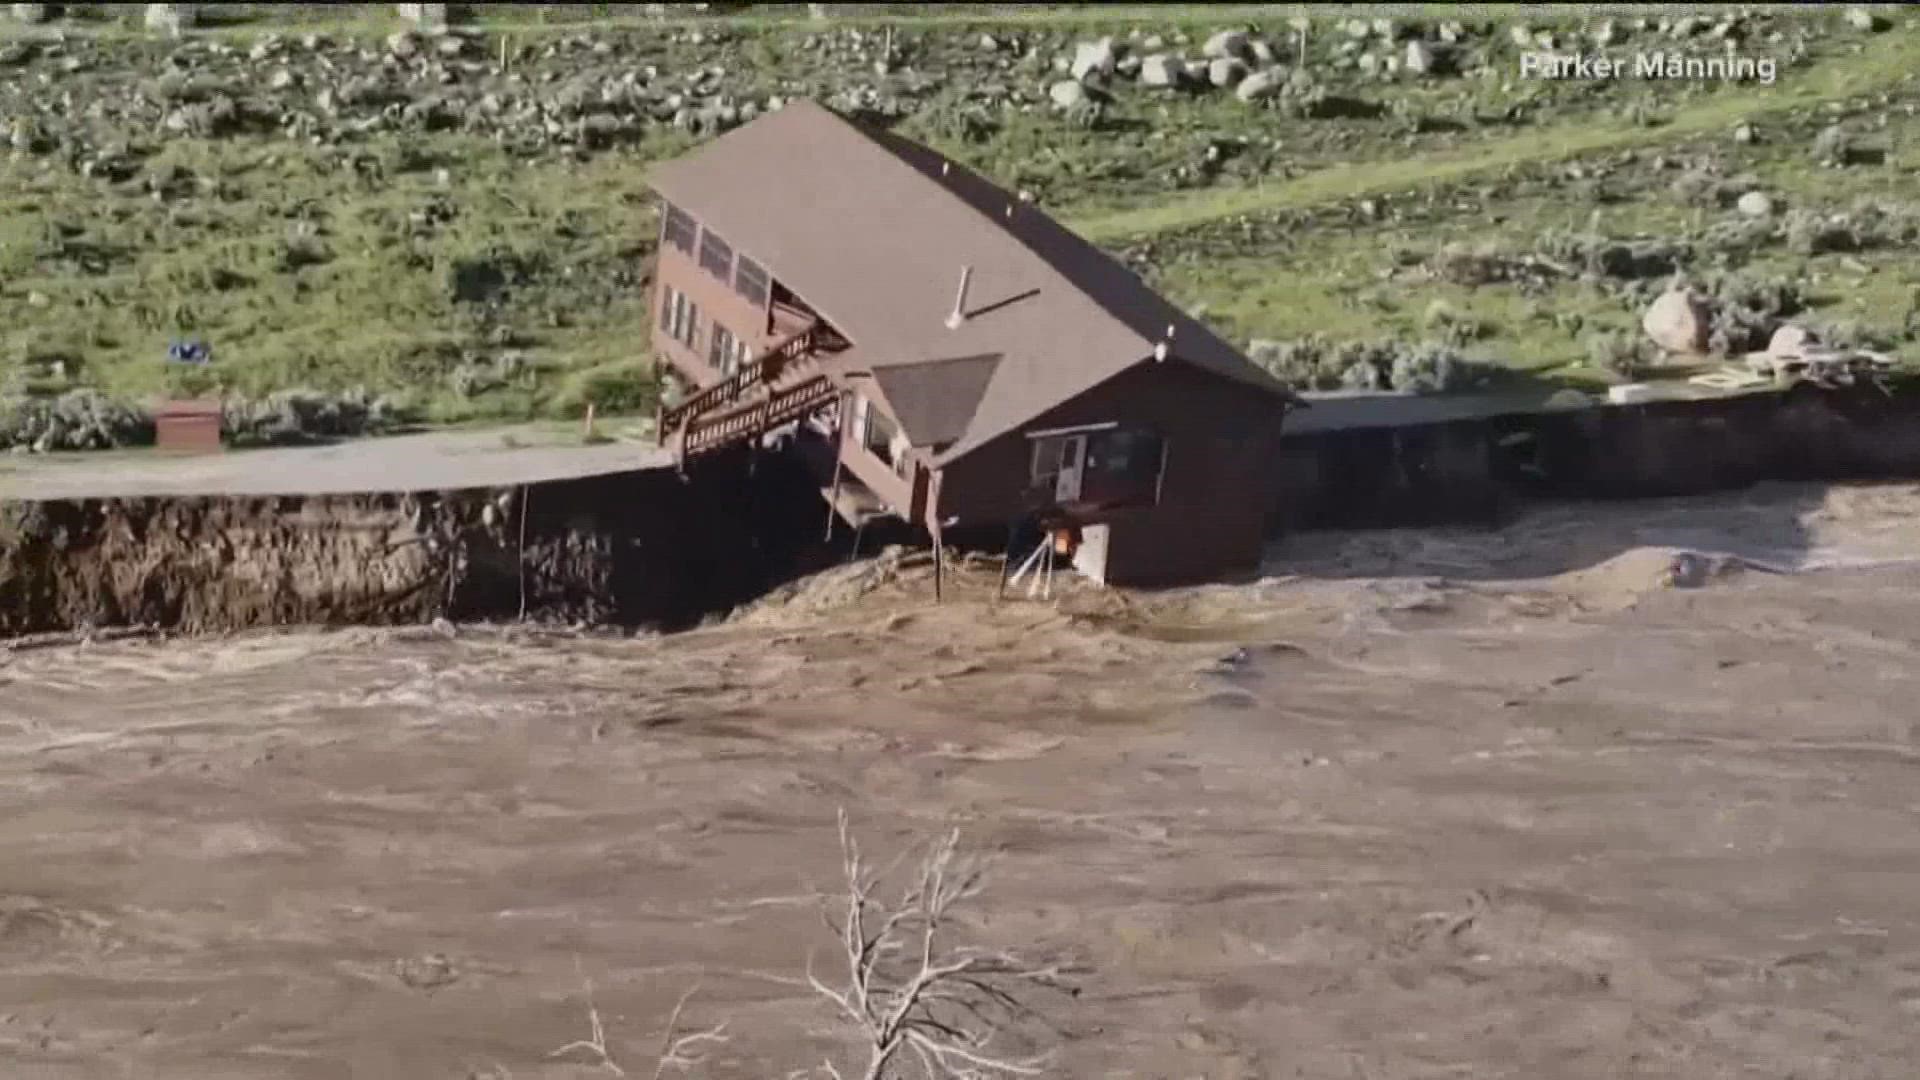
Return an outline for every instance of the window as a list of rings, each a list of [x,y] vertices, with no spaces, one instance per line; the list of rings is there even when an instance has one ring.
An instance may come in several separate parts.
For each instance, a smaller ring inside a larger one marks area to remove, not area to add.
[[[724,374],[730,376],[744,366],[748,353],[748,347],[745,341],[736,337],[729,329],[715,321],[712,328],[707,360]]]
[[[770,280],[765,269],[757,263],[743,254],[738,257],[734,280],[734,288],[740,295],[753,302],[756,306],[765,307],[770,301]]]
[[[874,408],[869,400],[863,397],[856,397],[853,429],[854,437],[864,449],[898,471],[904,466],[904,455],[895,453],[900,436],[898,428],[885,414]]]
[[[732,282],[733,254],[731,247],[720,237],[710,229],[702,229],[699,262],[703,268],[723,282]]]
[[[1078,503],[1103,506],[1152,505],[1156,500],[1166,444],[1163,438],[1150,430],[1112,427],[1082,430],[1035,438],[1030,473],[1031,495],[1044,503]]]
[[[693,255],[697,226],[693,218],[685,212],[669,204],[662,203],[662,229],[661,242],[663,247],[670,246],[677,248],[689,256]]]
[[[693,349],[697,337],[700,315],[698,307],[685,294],[670,286],[662,285],[660,327],[670,337]]]
[[[1037,484],[1052,484],[1061,472],[1077,468],[1085,436],[1046,437],[1035,441],[1031,479]]]

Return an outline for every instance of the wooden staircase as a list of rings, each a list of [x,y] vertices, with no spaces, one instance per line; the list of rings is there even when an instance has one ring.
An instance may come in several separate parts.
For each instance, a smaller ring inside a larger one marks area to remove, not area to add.
[[[838,393],[828,378],[818,372],[817,350],[828,343],[830,335],[814,320],[745,364],[731,376],[701,390],[677,406],[657,412],[656,435],[659,445],[672,447],[681,466],[692,457],[754,438],[818,408]]]

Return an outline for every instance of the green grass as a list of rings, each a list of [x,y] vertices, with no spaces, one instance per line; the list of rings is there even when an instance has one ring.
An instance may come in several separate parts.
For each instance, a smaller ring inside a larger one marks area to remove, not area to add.
[[[1453,183],[1520,165],[1673,142],[1822,103],[1845,100],[1911,80],[1920,69],[1920,33],[1887,34],[1867,43],[1858,55],[1833,58],[1808,71],[1792,73],[1762,93],[1725,93],[1676,111],[1667,123],[1651,128],[1624,121],[1596,122],[1591,118],[1551,124],[1498,142],[1455,153],[1385,160],[1322,170],[1299,179],[1247,189],[1197,193],[1163,200],[1156,205],[1117,213],[1069,216],[1067,223],[1093,242],[1111,243],[1201,226],[1223,219],[1406,190],[1420,186]]]
[[[646,167],[686,150],[690,138],[655,128],[642,143],[576,158],[559,149],[525,161],[482,136],[383,133],[330,149],[272,136],[166,140],[136,179],[120,186],[78,176],[54,157],[0,156],[0,394],[92,387],[135,398],[164,390],[163,350],[172,337],[201,337],[214,345],[218,378],[235,394],[367,386],[402,398],[435,423],[578,417],[590,401],[601,415],[648,412],[653,397],[642,274],[656,227],[643,190]],[[1497,80],[1368,83],[1342,88],[1403,110],[1375,120],[1305,120],[1249,108],[1226,94],[1166,97],[1125,89],[1106,130],[1073,131],[1046,110],[1004,112],[984,141],[960,142],[943,117],[983,68],[949,77],[949,93],[919,107],[902,128],[1019,189],[1098,242],[1117,248],[1152,237],[1165,289],[1242,344],[1250,337],[1417,340],[1445,330],[1428,312],[1437,306],[1482,329],[1461,347],[1471,357],[1578,380],[1588,331],[1634,329],[1638,311],[1600,288],[1567,282],[1535,295],[1508,284],[1475,288],[1382,277],[1398,247],[1426,252],[1457,236],[1520,252],[1547,230],[1583,227],[1598,205],[1579,187],[1509,190],[1512,176],[1628,150],[1720,157],[1794,206],[1834,209],[1862,196],[1920,202],[1912,183],[1919,126],[1896,108],[1869,110],[1865,126],[1891,153],[1884,166],[1814,169],[1805,148],[1824,106],[1894,91],[1897,105],[1915,102],[1920,33],[1823,38],[1812,67],[1785,71],[1775,87],[1538,84],[1504,90]],[[1188,5],[1150,9],[1089,5],[988,17],[978,10],[906,11],[830,24],[903,26],[916,46],[979,57],[970,28],[1014,25],[1092,33],[1137,21],[1143,33],[1275,20],[1297,8]],[[1754,273],[1806,277],[1824,297],[1820,313],[1895,329],[1920,281],[1920,255],[1910,249],[1804,259],[1771,249],[1756,256]],[[744,100],[817,76],[795,44],[819,30],[802,12],[725,19],[740,34],[696,56],[664,35],[640,34],[633,57],[663,66],[721,62]],[[1681,235],[1700,229],[1702,212],[1675,199],[1669,175],[1636,166],[1617,203],[1597,207],[1608,234]],[[1473,122],[1451,131],[1412,131],[1406,115],[1457,116],[1532,100],[1539,116],[1517,127]],[[388,33],[397,22],[386,5],[307,12],[299,28]],[[578,11],[537,19],[521,5],[486,15],[489,33],[580,29]],[[1382,194],[1417,216],[1356,224],[1339,208]],[[1050,81],[1049,56],[984,76],[1033,89]],[[1215,144],[1247,143],[1215,176],[1178,176]],[[1239,236],[1238,219],[1311,211],[1298,228]],[[194,194],[155,200],[142,183],[178,169]],[[1736,151],[1724,136],[1737,121],[1754,122],[1769,138]],[[493,305],[473,295],[494,270],[514,279]],[[1666,122],[1647,127],[1622,116],[1633,103],[1654,105]],[[236,36],[292,27],[278,18],[211,31]],[[1366,5],[1396,15],[1423,5]]]
[[[197,337],[212,343],[225,390],[253,396],[292,386],[333,389],[364,385],[403,391],[432,420],[573,413],[591,398],[603,408],[644,408],[652,384],[635,363],[647,354],[634,329],[648,324],[639,270],[651,247],[653,225],[634,157],[610,154],[589,162],[516,163],[487,142],[447,135],[369,151],[387,170],[378,179],[357,176],[327,153],[297,146],[174,140],[148,166],[149,175],[181,167],[236,197],[184,200],[171,211],[146,201],[102,199],[99,190],[17,165],[0,164],[0,273],[33,287],[0,289],[0,357],[33,371],[60,363],[71,382],[141,396],[163,390],[161,354],[172,337]],[[529,280],[506,288],[503,311],[458,294],[462,275],[484,274],[487,267],[522,273]],[[106,252],[92,269],[63,264],[73,249]],[[527,356],[503,376],[488,366],[503,351]],[[477,395],[461,391],[462,370],[487,385]],[[288,256],[306,244],[315,261],[300,266]],[[451,180],[443,189],[435,175],[445,167]],[[616,371],[633,385],[615,386]]]

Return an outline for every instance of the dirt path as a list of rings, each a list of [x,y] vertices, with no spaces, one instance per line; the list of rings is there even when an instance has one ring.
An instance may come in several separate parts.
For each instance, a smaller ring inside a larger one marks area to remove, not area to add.
[[[1512,532],[1421,547],[1370,536],[1277,553],[1276,570],[1334,564],[1424,575],[1290,580],[1125,600],[1097,593],[991,608],[982,570],[935,610],[914,570],[891,584],[872,566],[840,571],[726,626],[664,640],[356,631],[0,651],[0,1057],[39,1080],[611,1076],[552,1050],[588,1034],[587,981],[617,1062],[648,1076],[659,1026],[683,990],[699,982],[686,1022],[732,1024],[711,1076],[778,1077],[816,1064],[839,1045],[832,1011],[797,982],[826,939],[817,904],[834,885],[836,808],[881,852],[952,822],[1003,857],[974,933],[995,944],[1060,950],[1092,967],[1083,996],[1057,1005],[1061,1077],[1863,1078],[1904,1076],[1920,1052],[1920,852],[1911,841],[1920,748],[1919,568],[1729,575],[1695,591],[1663,588],[1645,551],[1528,581],[1427,577],[1437,551],[1485,567],[1566,540],[1570,510]],[[1802,532],[1835,551],[1913,538],[1913,491],[1875,487],[1797,500]],[[1756,543],[1779,503],[1695,501],[1695,524]],[[1588,529],[1628,538],[1662,517],[1631,508],[1585,510]]]

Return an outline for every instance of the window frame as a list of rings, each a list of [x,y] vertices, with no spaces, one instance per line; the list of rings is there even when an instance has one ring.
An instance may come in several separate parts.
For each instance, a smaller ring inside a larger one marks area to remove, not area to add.
[[[722,282],[731,286],[735,261],[735,252],[731,245],[710,228],[703,227],[700,232],[698,261],[704,270]]]
[[[700,228],[698,222],[687,212],[668,202],[661,201],[661,223],[660,244],[662,248],[670,246],[676,248],[689,257],[695,256]]]
[[[736,293],[760,307],[767,307],[771,302],[771,276],[764,265],[744,253],[736,252],[732,285]],[[749,278],[755,284],[749,288]]]
[[[723,376],[732,376],[739,368],[737,357],[739,340],[729,328],[716,319],[712,324],[707,352],[708,363],[720,371]]]

